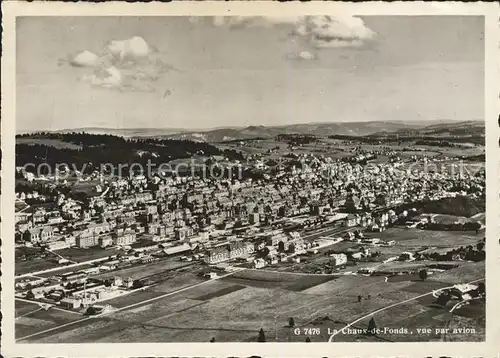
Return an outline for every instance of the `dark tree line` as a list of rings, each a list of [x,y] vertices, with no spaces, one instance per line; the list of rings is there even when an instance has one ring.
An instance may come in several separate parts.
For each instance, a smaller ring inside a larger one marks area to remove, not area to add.
[[[290,145],[302,145],[312,143],[317,141],[317,137],[313,135],[305,134],[279,134],[274,138],[278,141],[286,142]]]
[[[422,213],[427,213],[444,214],[469,217],[485,211],[485,202],[484,198],[473,198],[466,196],[460,196],[462,195],[451,198],[444,198],[436,201],[430,200],[426,200],[419,202],[407,203],[397,207],[397,211],[410,210],[414,208],[418,209],[415,215]]]
[[[138,163],[145,167],[148,162],[158,165],[176,159],[188,158],[197,155],[210,156],[223,155],[231,160],[243,160],[244,158],[241,152],[230,149],[222,150],[208,143],[185,140],[145,138],[137,139],[128,139],[111,135],[97,135],[85,133],[38,133],[30,136],[24,135],[19,137],[23,138],[46,139],[55,139],[82,146],[78,149],[56,147],[39,143],[33,144],[16,144],[16,166],[24,166],[29,163],[38,166],[45,163],[53,170],[59,163],[65,163],[81,171],[88,173],[107,163],[120,163],[125,164]]]
[[[376,145],[393,143],[397,142],[399,144],[417,141],[415,144],[420,145],[428,145],[441,147],[446,146],[457,146],[453,143],[472,143],[478,145],[485,145],[485,139],[484,135],[451,136],[433,136],[419,135],[417,132],[412,135],[397,135],[390,133],[384,136],[380,135],[352,136],[348,135],[332,135],[327,137],[332,139]]]

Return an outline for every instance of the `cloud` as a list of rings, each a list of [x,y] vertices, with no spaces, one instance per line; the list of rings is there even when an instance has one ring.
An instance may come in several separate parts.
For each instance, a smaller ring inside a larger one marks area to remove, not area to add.
[[[300,19],[295,25],[292,35],[305,38],[313,45],[318,48],[339,47],[360,47],[367,41],[374,39],[376,34],[373,30],[369,29],[361,18],[350,16],[307,16]]]
[[[143,92],[155,92],[155,87],[151,84],[158,80],[170,70],[177,70],[165,62],[162,55],[157,49],[146,42],[142,37],[135,36],[131,38],[123,40],[110,40],[99,54],[96,54],[87,50],[80,52],[73,56],[69,56],[68,62],[70,66],[82,68],[92,68],[93,71],[80,77],[82,81],[96,87],[118,90],[124,92],[136,91]]]
[[[69,64],[72,66],[77,67],[95,67],[99,66],[101,61],[100,60],[99,56],[89,51],[85,50],[73,56],[70,56],[69,60]]]
[[[81,79],[86,82],[94,86],[109,88],[118,88],[122,85],[123,81],[123,76],[120,70],[115,67],[110,67],[108,68],[98,68],[94,70],[92,74],[83,75]]]
[[[233,16],[213,17],[213,25],[217,27],[226,26],[232,28],[263,27],[284,26],[290,27],[290,36],[303,39],[308,45],[318,49],[325,48],[360,48],[367,42],[372,40],[376,37],[376,33],[365,25],[364,21],[358,17],[346,15],[338,16],[328,16],[323,15],[319,16],[281,17],[259,17],[251,16],[247,17]],[[299,59],[307,59],[306,56],[302,56],[298,53],[292,58]],[[317,56],[309,56],[309,59],[315,59]]]
[[[146,41],[141,37],[136,36],[125,40],[112,40],[107,44],[106,49],[111,55],[116,57],[123,61],[127,59],[131,60],[135,60],[148,57],[152,50]]]
[[[315,60],[318,58],[316,54],[312,52],[308,51],[299,51],[301,52],[289,54],[287,57],[288,59],[293,60],[297,60],[302,61],[300,60],[306,61]]]

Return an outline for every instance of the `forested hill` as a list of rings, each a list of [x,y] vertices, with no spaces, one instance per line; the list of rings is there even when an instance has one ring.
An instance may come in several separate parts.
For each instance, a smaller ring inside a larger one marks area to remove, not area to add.
[[[144,164],[149,160],[153,163],[165,163],[171,160],[196,156],[204,156],[223,155],[231,159],[242,159],[241,153],[233,150],[221,150],[214,146],[204,142],[196,142],[188,140],[158,139],[151,138],[129,139],[117,136],[104,134],[72,133],[41,133],[18,135],[16,139],[16,166],[23,166],[29,163],[36,165],[46,163],[53,168],[58,164],[64,163],[79,168],[90,163],[95,167],[108,163],[114,164],[134,162]]]

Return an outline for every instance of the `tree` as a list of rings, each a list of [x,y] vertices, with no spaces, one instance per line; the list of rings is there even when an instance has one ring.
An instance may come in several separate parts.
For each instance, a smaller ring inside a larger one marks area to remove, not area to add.
[[[137,289],[142,287],[144,286],[142,282],[139,280],[134,280],[133,283],[132,287],[133,289]]]
[[[33,300],[35,297],[33,292],[31,291],[33,290],[29,290],[26,294],[26,299],[31,300]]]
[[[377,327],[374,318],[372,317],[369,322],[368,324],[367,333],[370,335],[376,335],[376,331]]]
[[[308,336],[305,341],[307,343],[311,342],[311,340]]]
[[[428,274],[426,270],[423,270],[419,271],[419,276],[422,281],[424,281],[428,276]]]
[[[447,293],[443,293],[437,298],[436,303],[444,307],[447,304],[450,299],[450,295]]]
[[[266,338],[265,335],[263,328],[261,328],[259,332],[258,338],[258,342],[266,342]]]
[[[91,307],[88,307],[85,313],[87,315],[94,315],[98,312],[96,310],[93,306],[89,306]]]
[[[485,294],[485,283],[483,282],[481,282],[478,284],[477,291],[480,294]]]
[[[293,327],[295,326],[295,322],[293,317],[290,317],[289,320],[289,327]]]

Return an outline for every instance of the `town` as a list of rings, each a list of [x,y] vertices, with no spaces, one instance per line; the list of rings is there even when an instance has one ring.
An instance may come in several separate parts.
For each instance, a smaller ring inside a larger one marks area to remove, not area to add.
[[[238,292],[255,288],[268,290],[277,289],[300,293],[325,287],[326,292],[339,292],[334,285],[348,290],[354,304],[376,301],[377,291],[367,290],[369,280],[397,285],[410,284],[429,288],[436,305],[443,307],[451,303],[451,312],[473,306],[476,312],[484,295],[485,234],[484,227],[485,170],[483,166],[476,168],[463,155],[441,154],[433,157],[413,143],[406,147],[359,144],[354,140],[290,135],[268,139],[239,140],[221,144],[231,156],[198,156],[209,170],[185,172],[150,172],[104,173],[96,169],[82,172],[59,166],[53,173],[37,173],[24,166],[16,167],[16,305],[27,306],[21,312],[29,313],[29,307],[40,306],[39,315],[69,315],[69,323],[77,317],[113,317],[164,297],[182,295],[181,291],[201,291],[197,299],[203,302],[221,298],[239,300]],[[302,310],[294,320],[306,325],[326,324],[324,332],[341,331],[343,321],[351,317],[338,317],[336,323],[325,317],[317,318]],[[18,322],[21,340],[57,333],[57,326],[31,327],[21,316]],[[336,145],[342,155],[337,158],[315,153],[314,146]],[[283,328],[277,331],[284,340],[305,340]],[[210,166],[224,167],[230,175],[214,177]],[[217,340],[242,339],[236,332],[230,336],[218,333]],[[407,336],[385,334],[385,339],[414,339]],[[240,175],[252,170],[253,176]],[[464,153],[471,149],[459,147]],[[244,152],[252,147],[258,151]]]

